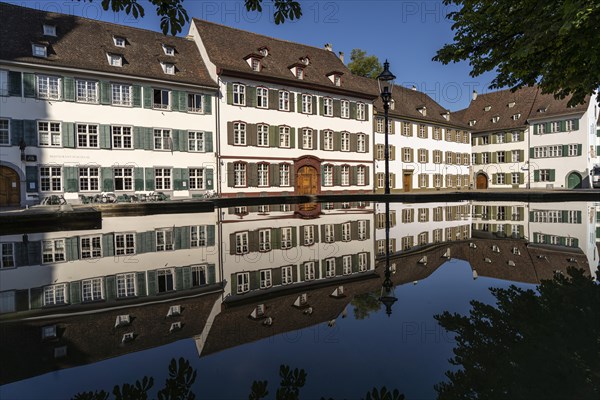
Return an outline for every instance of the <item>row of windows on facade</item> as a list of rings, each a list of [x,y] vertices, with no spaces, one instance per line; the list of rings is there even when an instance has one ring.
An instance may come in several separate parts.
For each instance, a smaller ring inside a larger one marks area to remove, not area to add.
[[[228,143],[237,146],[247,146],[292,148],[296,148],[296,129],[288,126],[271,126],[267,124],[250,124],[239,121],[228,123]],[[303,149],[317,149],[317,141],[320,141],[320,149],[330,151],[360,152],[363,153],[368,152],[368,135],[363,133],[337,132],[330,130],[320,130],[309,128],[301,128],[298,143],[298,148]]]
[[[27,166],[27,182],[35,182],[39,180],[39,189],[43,192],[97,192],[159,190],[210,190],[214,188],[213,175],[213,169],[201,167],[195,168],[149,168],[127,167],[106,167],[90,166],[80,167],[42,166],[38,168]],[[39,173],[39,179],[35,179],[35,175]],[[29,186],[27,191],[34,191]]]
[[[241,162],[228,163],[228,187],[288,187],[293,186],[293,182],[292,165],[287,163],[274,164],[264,163],[249,164],[245,162]],[[348,186],[352,185],[361,186],[365,186],[369,184],[369,167],[364,165],[353,166],[347,165],[336,166],[329,164],[324,164],[321,169],[321,186],[325,187],[338,186]]]
[[[196,226],[157,229],[153,232],[135,233],[116,233],[109,235],[96,235],[68,238],[51,239],[38,242],[30,242],[26,245],[20,242],[15,243],[9,242],[2,242],[2,268],[9,268],[17,266],[33,265],[37,262],[43,264],[56,263],[81,259],[92,259],[110,256],[129,256],[149,252],[159,252],[176,250],[180,248],[195,248],[215,245],[214,226],[200,225]],[[184,239],[176,239],[177,235],[183,235]],[[148,235],[153,236],[148,244]],[[27,253],[24,258],[23,251]]]
[[[231,253],[240,255],[250,253],[252,245],[257,245],[256,251],[263,252],[270,251],[274,249],[290,249],[296,246],[295,240],[296,232],[294,227],[284,227],[282,228],[268,228],[250,232],[246,231],[232,234]],[[348,242],[352,240],[366,240],[368,237],[368,220],[358,220],[353,233],[352,223],[350,222],[339,224],[327,224],[321,225],[322,236],[325,243],[333,243],[337,241]],[[318,236],[315,232],[318,227],[314,225],[301,226],[301,243],[305,246],[310,246],[314,244],[318,241]]]
[[[311,94],[295,93],[285,90],[270,89],[263,87],[254,87],[239,83],[228,83],[227,92],[227,103],[238,106],[246,106],[264,109],[272,109],[289,112],[297,112],[305,114],[317,114],[328,117],[338,117],[346,119],[354,119],[362,121],[368,120],[368,105],[362,102],[354,102],[342,99],[334,99],[330,97],[321,97]]]
[[[501,220],[523,221],[524,217],[524,207],[506,206],[497,206],[477,205],[473,205],[472,208],[472,216],[475,218],[480,218],[486,220],[492,219]]]
[[[490,232],[500,234],[496,236],[509,235],[514,238],[524,238],[524,225],[520,224],[503,224],[477,223],[473,223],[472,229],[481,231],[486,232]],[[513,248],[513,254],[520,254],[520,250]]]
[[[179,130],[175,129],[151,128],[133,126],[59,122],[53,121],[11,120],[0,117],[0,145],[20,145],[22,139],[26,146],[51,147],[69,147],[97,149],[117,149],[130,150],[134,149],[201,152],[213,152],[213,141],[212,132]]]
[[[472,146],[482,145],[497,144],[501,144],[515,142],[520,142],[524,141],[524,131],[514,131],[512,132],[503,132],[495,133],[490,135],[488,134],[475,137],[472,138],[471,143]]]
[[[462,225],[464,226],[449,227],[442,229],[441,228],[432,230],[430,240],[430,232],[426,231],[417,235],[416,245],[420,246],[445,242],[461,240],[468,240],[471,236],[471,225]],[[400,238],[401,246],[399,250],[397,247],[397,238],[390,238],[389,245],[389,253],[395,253],[396,251],[404,251],[409,250],[415,246],[415,239],[413,235],[408,235]],[[386,239],[380,239],[376,241],[377,256],[385,255],[386,250]]]
[[[434,222],[440,222],[444,221],[444,209],[445,211],[445,221],[458,221],[469,217],[469,213],[468,206],[449,206],[441,207],[427,208],[418,208],[417,210],[410,208],[401,210],[401,220],[403,224],[411,223],[415,222],[415,214],[419,223],[430,222],[430,209]],[[376,229],[384,229],[386,226],[386,213],[376,213]],[[396,214],[396,210],[390,210],[389,214],[390,218],[390,227],[396,226],[397,221]]]
[[[460,153],[448,151],[445,152],[445,161],[443,158],[443,152],[440,150],[432,150],[433,158],[433,163],[438,164],[442,163],[460,165],[469,165],[469,153]],[[414,148],[410,147],[401,147],[401,162],[415,162],[414,155]],[[421,148],[417,150],[417,163],[430,163],[429,150],[427,149]],[[375,144],[375,160],[385,160],[385,145],[381,144]],[[396,147],[393,145],[388,145],[388,156],[390,161],[396,160]]]
[[[260,214],[265,214],[273,211],[286,212],[292,211],[292,204],[281,204],[274,206],[268,205],[246,206],[242,206],[230,207],[228,210],[228,214],[241,216],[246,215],[252,212]],[[363,209],[369,206],[370,202],[343,202],[339,203],[327,202],[321,203],[322,210],[338,210],[359,209]]]
[[[468,187],[470,183],[470,175],[466,174],[461,175],[459,174],[430,174],[422,173],[417,175],[417,183],[420,188],[426,188],[430,187],[439,188],[443,187],[445,181],[445,187],[452,188]],[[378,172],[376,175],[376,187],[380,189],[385,187],[385,173]],[[396,173],[389,173],[389,184],[390,188],[394,188],[398,187],[396,184]],[[429,184],[431,180],[432,185]]]
[[[581,224],[582,220],[582,212],[578,210],[535,210],[530,212],[530,222],[543,223],[560,223],[577,224]]]
[[[471,163],[474,165],[485,165],[490,163],[508,163],[521,162],[525,161],[525,155],[524,150],[503,150],[501,151],[492,152],[474,153],[471,154]]]
[[[280,285],[287,285],[295,282],[310,281],[323,278],[331,278],[342,275],[349,275],[355,272],[364,272],[368,270],[369,258],[369,253],[365,252],[352,255],[346,255],[335,258],[328,258],[321,261],[323,270],[320,272],[318,260],[305,262],[299,266],[291,265],[281,267],[276,269],[279,283],[279,275],[281,276]],[[236,274],[236,290],[237,294],[245,293],[255,289],[265,289],[273,286],[274,282],[273,269],[263,269],[255,272],[241,272]],[[253,285],[252,275],[256,275],[256,281]],[[300,276],[300,278],[294,278],[294,276]]]
[[[81,103],[98,104],[107,104],[116,106],[135,107],[142,107],[142,101],[144,108],[210,114],[212,110],[212,96],[204,94],[187,92],[160,88],[154,88],[123,83],[109,82],[86,79],[27,73],[12,71],[0,70],[0,96],[19,96],[23,93],[25,97],[35,97],[40,99],[74,101]]]
[[[538,146],[530,148],[530,158],[542,158],[565,157],[569,157],[578,156],[582,155],[582,144],[565,144],[559,145]]]
[[[567,119],[569,120],[564,120],[548,122],[544,123],[534,124],[533,129],[533,133],[537,135],[552,133],[567,132],[579,129],[579,119]]]
[[[450,142],[469,144],[469,132],[462,131],[449,128],[445,128],[445,135],[443,139],[442,134],[442,128],[438,126],[434,126],[432,127],[425,124],[416,124],[416,135],[418,138],[425,139],[429,138],[429,128],[432,128],[432,139],[437,140],[443,140]],[[414,135],[413,123],[406,121],[399,121],[401,128],[400,132],[402,136],[413,137]],[[384,133],[384,129],[385,125],[384,118],[378,117],[375,120],[375,133]],[[395,134],[395,121],[390,119],[388,122],[388,134]]]

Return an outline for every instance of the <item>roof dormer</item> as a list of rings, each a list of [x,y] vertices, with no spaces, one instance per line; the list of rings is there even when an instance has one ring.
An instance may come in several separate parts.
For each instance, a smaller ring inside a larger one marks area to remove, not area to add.
[[[516,104],[516,102],[512,101],[507,104],[508,108],[513,108]]]
[[[447,121],[451,120],[450,119],[450,111],[446,111],[446,112],[441,114],[443,118]]]
[[[300,59],[300,63],[304,65],[304,66],[308,66],[310,64],[310,60],[308,56],[304,56],[306,57],[301,57]]]
[[[43,34],[46,36],[51,36],[55,37],[57,36],[56,31],[56,26],[49,24],[43,24]]]
[[[170,56],[175,56],[175,47],[168,45],[163,44],[162,47],[165,54],[165,55]]]
[[[427,107],[424,105],[420,105],[422,106],[418,106],[417,109],[422,116],[426,116],[427,114]]]
[[[493,116],[491,120],[493,122],[491,123],[495,123],[499,122],[500,116],[496,116],[498,115],[494,116]]]
[[[111,53],[107,53],[107,58],[110,66],[121,67],[122,67],[123,63],[123,59],[122,55],[118,54]]]
[[[245,60],[252,69],[252,70],[256,72],[260,72],[263,68],[262,61],[263,56],[258,54],[252,53],[245,57]]]
[[[546,106],[542,107],[541,107],[536,111],[539,113],[544,113],[546,112],[548,107]]]
[[[521,115],[521,113],[515,113],[517,114],[513,114],[511,118],[514,120],[516,120],[520,119]]]
[[[43,44],[36,43],[32,43],[32,55],[35,57],[47,58],[47,46]]]
[[[475,125],[477,121],[478,120],[473,119],[468,121],[468,125],[472,127],[472,126],[476,126]]]
[[[118,36],[114,36],[113,38],[113,42],[116,47],[119,47],[124,48],[126,45],[126,39],[123,37]]]
[[[486,112],[490,111],[492,107],[491,105],[488,105],[484,107],[484,111]]]
[[[162,62],[161,64],[164,73],[170,75],[174,75],[175,73],[175,64]]]
[[[258,49],[259,54],[263,57],[267,57],[269,55],[269,51],[268,47],[262,47]]]
[[[332,71],[326,75],[335,86],[341,86],[341,78],[343,74],[342,72],[336,71]]]

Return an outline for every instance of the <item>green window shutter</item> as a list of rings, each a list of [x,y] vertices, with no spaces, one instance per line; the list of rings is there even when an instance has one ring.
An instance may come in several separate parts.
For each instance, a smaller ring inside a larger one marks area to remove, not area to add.
[[[142,106],[141,95],[141,86],[137,85],[133,85],[132,88],[132,101],[133,107],[140,107]]]
[[[549,172],[550,177],[550,181],[555,181],[555,170],[553,169],[551,169],[549,170],[550,174]]]
[[[234,141],[234,133],[233,122],[229,121],[228,123],[227,121],[227,143],[231,145],[233,145]]]
[[[248,186],[256,187],[258,182],[258,168],[256,163],[248,163],[247,166],[247,178],[248,176],[247,182]]]
[[[144,189],[144,173],[143,168],[139,167],[135,167],[134,170],[134,189],[137,191],[143,191]]]
[[[70,304],[76,304],[81,303],[82,299],[81,298],[81,281],[73,281],[75,282],[70,282],[69,287],[69,295],[68,300]]]
[[[338,131],[334,132],[333,133],[333,150],[336,151],[341,151],[341,132],[336,132]]]
[[[145,147],[145,128],[144,128],[136,126],[133,129],[133,140],[134,148],[137,149],[144,149]]]
[[[10,122],[10,141],[11,145],[16,146],[18,146],[21,140],[24,139],[24,135],[23,131],[24,127],[23,120],[19,120],[13,119]]]
[[[208,225],[207,228],[207,246],[209,246],[211,247],[215,245],[215,225]]]
[[[151,271],[147,271],[147,282],[148,294],[149,296],[154,295],[156,294],[157,290],[156,272],[157,271],[153,270]]]
[[[524,141],[524,132],[522,131],[520,132],[519,133],[519,141]]]
[[[269,185],[272,187],[276,187],[280,186],[280,185],[279,164],[275,163],[269,165]]]
[[[174,168],[172,169],[173,177],[173,188],[176,190],[184,190],[182,178],[182,169],[180,168]]]
[[[36,97],[36,78],[34,74],[30,73],[23,73],[23,81],[24,97],[27,97],[32,98]]]
[[[316,96],[312,96],[312,114],[315,115],[318,113],[318,97]]]
[[[295,112],[296,108],[295,109],[296,105],[295,98],[293,95],[294,94],[290,92],[289,95],[289,111],[291,112]],[[300,104],[299,107],[301,107],[301,103],[298,104]]]
[[[495,184],[497,183],[497,175],[499,174],[492,174],[492,182],[490,183]]]
[[[279,90],[269,89],[268,93],[268,108],[270,109],[277,110],[279,107]]]
[[[233,104],[233,85],[231,82],[227,82],[226,87],[226,96],[227,104]]]
[[[216,272],[215,265],[213,264],[209,264],[207,267],[207,283],[210,284],[215,284],[216,282]]]
[[[297,112],[302,112],[302,95],[301,93],[297,93],[296,96],[296,104],[298,105]],[[290,96],[293,96],[291,93]]]
[[[234,164],[232,163],[227,163],[227,186],[230,187],[234,187]]]
[[[279,130],[278,126],[272,126],[269,126],[269,146],[272,147],[279,147]]]
[[[173,151],[179,151],[180,145],[179,139],[182,131],[177,129],[173,129],[171,132],[171,147]]]
[[[149,108],[149,109],[153,108],[153,91],[152,87],[147,86],[143,86],[143,107],[145,108]]]
[[[579,224],[583,223],[582,222],[582,213],[581,211],[577,211],[577,219],[576,223]]]
[[[171,110],[176,111],[180,111],[179,105],[180,107],[180,98],[181,92],[176,90],[173,90],[171,93]]]
[[[214,151],[213,142],[213,133],[211,132],[204,132],[204,140],[205,152],[207,153],[211,153]]]
[[[151,128],[145,127],[147,128],[143,128],[144,139],[143,144],[144,142],[144,149],[147,150],[153,150],[154,148],[154,136],[153,128]]]
[[[38,265],[42,263],[42,241],[30,241],[27,247],[28,259],[29,265]]]
[[[155,187],[155,183],[154,178],[155,178],[154,173],[154,168],[150,167],[146,167],[148,168],[145,168],[145,190],[149,191],[153,191]]]
[[[577,145],[577,155],[580,156],[582,155],[582,144],[580,143],[578,144]]]
[[[8,92],[9,96],[14,96],[21,97],[22,89],[22,77],[21,72],[13,71],[8,71]]]
[[[535,124],[534,127],[534,135],[536,135],[540,134],[540,125],[542,124]]]
[[[357,173],[358,167],[356,166],[352,166],[350,172],[350,181],[351,185],[356,185],[358,184]]]
[[[519,184],[524,184],[524,173],[520,173],[519,176]]]
[[[112,102],[111,86],[110,82],[102,81],[100,83],[100,103],[103,104],[111,104]]]
[[[34,147],[38,145],[37,134],[37,125],[36,121],[32,120],[23,120],[23,134],[24,140],[27,146]]]
[[[73,193],[74,192],[78,192],[78,167],[63,167],[64,187],[65,192]]]
[[[36,166],[26,166],[26,179],[27,183],[26,190],[29,193],[38,191],[38,167]]]
[[[520,162],[524,162],[525,160],[524,155],[525,151],[523,150],[519,150],[519,158]]]
[[[529,157],[533,159],[534,157],[535,159],[535,150],[534,148],[530,148],[529,151],[530,155],[529,153]]]
[[[491,152],[491,162],[493,163],[497,163],[497,153],[495,152]]]
[[[67,122],[63,122],[62,125],[62,145],[63,147],[74,148],[75,146],[75,132],[74,123]]]
[[[146,274],[143,272],[138,272],[137,275],[137,282],[136,295],[139,296],[145,296],[147,295],[146,288]]]
[[[319,97],[319,115],[323,116],[324,114],[324,99],[323,97]]]
[[[180,130],[179,134],[178,143],[178,150],[184,152],[188,151],[188,143],[189,139],[188,132],[187,130]]]
[[[350,118],[353,119],[357,119],[357,103],[355,102],[350,102]]]
[[[117,297],[116,280],[116,276],[113,275],[105,277],[104,283],[105,293],[105,299],[109,301],[113,300]]]
[[[333,182],[334,186],[340,186],[341,184],[341,166],[334,166],[334,171]]]
[[[540,180],[540,171],[538,170],[534,170],[534,182],[539,182]]]
[[[179,105],[178,110],[182,112],[187,112],[188,108],[188,93],[182,91],[180,92],[179,93]]]
[[[175,236],[175,249],[190,249],[190,226],[184,226],[182,227],[176,227],[174,232]]]
[[[75,101],[75,83],[74,78],[70,77],[63,77],[62,82],[62,96],[63,100],[68,101]]]
[[[191,288],[192,284],[191,277],[191,267],[187,266],[188,267],[182,267],[183,281],[183,289],[187,289]]]
[[[333,102],[333,116],[336,117],[341,117],[341,100],[337,99],[334,99]]]
[[[512,182],[512,178],[511,173],[505,173],[505,181],[504,179],[505,184],[511,184]]]
[[[203,100],[204,114],[209,115],[213,114],[212,113],[212,102],[213,96],[209,95],[203,95]]]
[[[292,127],[291,129],[290,127],[290,148],[295,148],[295,135],[296,129]]]
[[[135,250],[136,254],[142,254],[148,252],[147,240],[146,236],[146,232],[137,232],[136,235],[135,244],[136,248]]]
[[[568,155],[568,145],[562,145],[562,155],[563,157],[567,157]]]
[[[79,258],[79,237],[71,237],[65,239],[65,243],[66,257],[67,261],[71,261],[78,260]]]
[[[180,290],[184,289],[184,281],[183,270],[181,267],[177,267],[176,269],[175,267],[175,290]]]
[[[563,121],[559,121],[559,128],[560,132],[565,132],[566,130],[566,121],[562,120]]]
[[[206,185],[206,189],[209,190],[214,190],[214,170],[211,168],[206,168],[205,171]]]
[[[573,121],[573,130],[578,130],[579,128],[579,119],[575,119],[571,120]]]
[[[492,134],[491,137],[491,144],[496,144],[497,142],[497,134]]]
[[[367,166],[365,168],[365,185],[369,185],[370,183],[370,168],[371,167]],[[367,230],[367,234],[368,236],[368,232]]]
[[[250,86],[246,86],[246,105],[250,107],[256,107],[256,87]]]
[[[113,179],[113,172],[112,167],[102,167],[101,169],[102,187],[102,191],[108,192],[112,192],[114,190]]]
[[[108,233],[110,234],[106,234],[102,235],[102,253],[103,257],[111,257],[115,255],[114,242],[114,234],[112,233]]]
[[[108,125],[100,125],[99,129],[100,143],[100,147],[104,149],[110,149],[111,147],[111,127]]]

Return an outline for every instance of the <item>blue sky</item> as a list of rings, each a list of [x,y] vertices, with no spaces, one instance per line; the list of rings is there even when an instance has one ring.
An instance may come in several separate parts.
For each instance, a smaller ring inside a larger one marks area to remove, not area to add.
[[[393,73],[397,76],[397,83],[410,87],[414,84],[418,89],[427,93],[443,106],[453,111],[467,107],[474,88],[480,93],[486,93],[493,74],[470,78],[468,62],[445,65],[431,60],[438,48],[452,40],[451,22],[444,17],[451,10],[439,0],[404,1],[358,0],[326,1],[300,0],[304,15],[300,20],[275,26],[272,16],[273,5],[269,0],[264,0],[264,13],[246,12],[243,0],[185,0],[184,4],[190,16],[215,22],[283,39],[320,47],[327,43],[331,43],[335,52],[343,51],[347,63],[352,48],[359,48],[377,56],[382,61],[388,58]],[[146,10],[145,18],[136,20],[123,14],[115,14],[101,9],[101,0],[83,1],[62,0],[56,1],[21,0],[9,2],[34,8],[71,14],[159,31],[159,18],[155,15],[153,7],[144,0],[139,0]]]

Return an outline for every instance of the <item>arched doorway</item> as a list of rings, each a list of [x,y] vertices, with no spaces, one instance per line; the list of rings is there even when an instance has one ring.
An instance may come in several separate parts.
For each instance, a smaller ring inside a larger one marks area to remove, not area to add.
[[[567,185],[569,189],[577,189],[582,187],[582,177],[579,173],[575,172],[571,172],[568,176],[567,181]]]
[[[487,189],[488,187],[488,177],[483,173],[478,173],[476,177],[476,188],[479,189]]]
[[[318,194],[318,173],[317,169],[312,166],[307,165],[299,168],[298,170],[296,182],[296,193],[299,195],[313,195]]]
[[[20,206],[20,179],[18,173],[9,167],[4,166],[0,166],[0,207],[13,206]]]

